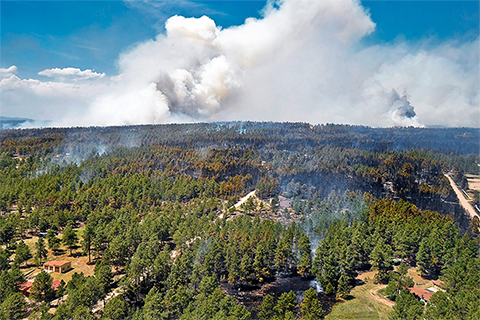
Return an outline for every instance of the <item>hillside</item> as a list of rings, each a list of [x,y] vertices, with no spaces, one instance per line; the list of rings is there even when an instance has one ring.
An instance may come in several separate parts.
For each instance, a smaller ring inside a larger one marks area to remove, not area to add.
[[[392,128],[383,129],[335,125],[314,126],[302,123],[251,123],[247,122],[148,126],[1,130],[0,216],[0,296],[2,317],[14,319],[30,314],[35,319],[97,318],[182,319],[316,318],[328,314],[352,292],[361,292],[373,284],[362,287],[360,274],[375,269],[375,284],[384,284],[390,298],[397,302],[392,312],[401,319],[407,311],[411,318],[427,316],[438,320],[447,315],[429,306],[419,305],[412,311],[399,302],[414,297],[408,292],[411,282],[399,266],[393,267],[393,259],[413,262],[424,279],[443,279],[444,289],[432,297],[433,305],[449,305],[455,317],[472,318],[480,314],[474,303],[480,294],[475,282],[479,275],[474,266],[477,260],[479,222],[465,213],[444,174],[448,172],[459,185],[471,174],[479,175],[479,130],[466,128],[444,129]],[[73,269],[61,274],[40,272],[42,263],[51,260],[71,261]],[[33,288],[27,299],[23,298],[24,276],[32,277]],[[325,291],[319,293],[308,289],[315,278]],[[59,289],[50,290],[51,280],[64,280]],[[459,269],[468,279],[455,278]],[[457,308],[461,303],[469,306],[461,311]],[[383,316],[390,309],[381,308]]]

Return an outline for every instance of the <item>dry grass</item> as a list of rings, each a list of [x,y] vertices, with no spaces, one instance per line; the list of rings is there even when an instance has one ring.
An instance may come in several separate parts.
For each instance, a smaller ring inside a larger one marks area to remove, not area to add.
[[[357,278],[365,283],[356,287],[351,291],[351,298],[344,301],[341,301],[335,305],[331,313],[324,318],[330,320],[337,319],[388,319],[388,315],[391,311],[394,304],[390,301],[382,298],[378,291],[385,288],[385,285],[378,284],[374,284],[372,280],[377,271],[370,271],[360,274]],[[415,286],[426,289],[433,287],[433,281],[422,278],[417,272],[415,267],[408,268],[408,275],[414,279]]]
[[[478,175],[467,174],[464,176],[466,176],[468,183],[468,188],[471,190],[476,190],[480,191],[480,176]]]
[[[74,256],[70,256],[70,251],[66,247],[62,246],[60,249],[59,253],[55,254],[50,250],[48,250],[47,258],[43,263],[47,261],[56,260],[60,261],[61,260],[71,261],[72,265],[72,269],[62,274],[53,272],[50,273],[54,280],[63,280],[67,282],[72,279],[72,275],[76,272],[80,273],[83,272],[85,276],[94,275],[94,265],[87,265],[88,260],[88,256],[80,256],[76,257],[76,254],[80,255],[82,251],[79,247],[73,251]],[[34,264],[34,259],[31,259],[27,268],[22,265],[21,270],[24,274],[28,274],[29,277],[34,276],[42,270],[41,265],[38,269]],[[38,236],[33,236],[23,240],[29,247],[33,255],[35,251],[34,246],[38,240]],[[75,229],[80,240],[80,232],[83,228]],[[61,238],[61,234],[56,236]]]
[[[345,300],[342,300],[335,305],[332,310],[325,318],[329,320],[340,319],[388,319],[388,315],[392,309],[387,303],[379,302],[383,299],[376,299],[372,294],[385,287],[385,285],[380,285],[374,284],[372,280],[376,272],[377,271],[370,271],[361,274],[356,278],[364,281],[364,284],[355,287],[350,293],[350,297]]]

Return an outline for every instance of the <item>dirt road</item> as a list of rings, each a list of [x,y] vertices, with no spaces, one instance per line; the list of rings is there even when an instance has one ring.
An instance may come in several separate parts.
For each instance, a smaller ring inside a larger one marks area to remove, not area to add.
[[[253,190],[253,191],[249,193],[245,196],[238,202],[233,206],[235,209],[242,205],[242,204],[248,200],[248,198],[249,198],[255,194],[255,190]],[[224,213],[221,213],[218,217],[219,219],[223,219],[224,215]],[[229,209],[233,207],[228,208]]]
[[[471,217],[472,219],[476,216],[480,218],[478,214],[471,204],[467,201],[462,192],[458,187],[451,177],[447,174],[443,174],[449,179],[449,181],[459,200],[462,206],[468,213]]]
[[[238,202],[234,205],[235,207],[236,208],[237,208],[243,204],[245,202],[252,196],[255,194],[255,190],[249,193],[245,196]]]
[[[378,287],[376,287],[370,290],[370,294],[373,298],[373,299],[390,307],[393,307],[395,304],[396,303],[392,301],[381,297],[377,295],[378,290],[385,288],[386,288],[386,285],[381,285]]]

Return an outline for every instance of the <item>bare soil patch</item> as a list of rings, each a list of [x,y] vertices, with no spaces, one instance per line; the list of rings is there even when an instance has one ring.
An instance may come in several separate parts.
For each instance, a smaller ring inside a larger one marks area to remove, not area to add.
[[[467,179],[468,183],[468,186],[470,190],[475,190],[480,191],[480,178],[469,178]]]

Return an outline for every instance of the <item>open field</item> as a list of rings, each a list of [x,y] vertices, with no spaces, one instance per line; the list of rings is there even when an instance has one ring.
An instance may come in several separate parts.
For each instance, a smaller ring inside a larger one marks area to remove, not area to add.
[[[476,190],[480,191],[480,176],[476,175],[466,175],[468,183],[468,188],[471,190]]]
[[[393,310],[394,302],[384,297],[382,293],[387,285],[379,284],[374,284],[372,280],[377,271],[368,271],[357,276],[357,280],[362,280],[363,284],[357,286],[352,290],[348,299],[339,301],[333,308],[331,312],[324,318],[329,320],[338,319],[346,320],[347,319],[388,319],[388,314]],[[415,286],[425,289],[430,288],[434,286],[432,281],[422,278],[417,272],[415,267],[408,268],[408,275],[414,279]]]
[[[63,280],[67,282],[72,279],[72,275],[76,272],[80,273],[83,272],[85,276],[93,275],[95,265],[87,265],[88,260],[88,256],[80,256],[82,251],[79,247],[73,250],[73,256],[70,256],[70,251],[66,247],[62,246],[57,254],[53,254],[51,250],[47,249],[48,251],[47,259],[41,262],[43,263],[47,261],[55,260],[59,261],[64,260],[72,262],[72,269],[62,274],[53,272],[50,273],[54,280]],[[33,258],[29,260],[29,264],[26,269],[22,264],[21,271],[29,277],[35,276],[42,270],[42,266],[36,267],[34,264],[34,260]],[[34,246],[38,239],[36,235],[23,240],[29,247],[33,256],[35,251]],[[81,239],[80,234],[82,229],[75,229],[79,239]],[[61,238],[61,234],[56,236]],[[47,246],[47,241],[45,238],[45,242]]]
[[[338,319],[388,319],[388,314],[391,312],[393,303],[388,300],[378,296],[376,293],[379,289],[385,288],[385,285],[378,284],[374,284],[372,280],[376,272],[377,271],[371,271],[360,274],[357,279],[363,280],[364,284],[355,287],[351,292],[350,297],[343,301],[338,302],[333,308],[331,312],[324,318],[329,320]]]

